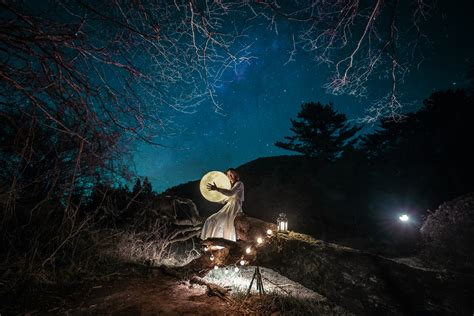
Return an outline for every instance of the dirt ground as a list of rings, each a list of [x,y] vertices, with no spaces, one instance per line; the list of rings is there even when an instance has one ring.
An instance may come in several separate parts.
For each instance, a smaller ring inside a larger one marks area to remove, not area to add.
[[[109,284],[99,284],[91,288],[88,293],[81,298],[72,308],[59,311],[69,315],[95,315],[99,314],[112,315],[155,315],[159,314],[174,315],[194,315],[221,314],[225,313],[229,310],[229,306],[224,301],[217,297],[209,297],[204,286],[193,285],[159,273],[155,273],[152,277],[140,277],[110,282]]]
[[[67,298],[61,306],[50,306],[30,311],[24,315],[173,315],[242,315],[257,314],[274,315],[287,314],[281,310],[282,303],[286,306],[301,305],[299,300],[310,301],[319,308],[332,312],[335,306],[331,304],[322,296],[288,279],[269,269],[262,269],[263,282],[267,295],[259,296],[256,291],[255,283],[250,297],[244,300],[251,279],[253,275],[254,267],[241,267],[238,272],[233,267],[232,272],[223,270],[209,272],[204,280],[232,289],[229,302],[215,296],[209,296],[205,286],[190,283],[165,274],[159,268],[147,275],[128,275],[113,279],[109,281],[98,282],[76,292],[76,294]],[[287,297],[281,302],[281,296]],[[302,314],[293,309],[293,313]]]

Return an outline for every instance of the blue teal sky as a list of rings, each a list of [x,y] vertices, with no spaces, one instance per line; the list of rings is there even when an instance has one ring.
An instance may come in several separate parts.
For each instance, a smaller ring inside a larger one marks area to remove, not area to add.
[[[289,134],[290,119],[296,116],[303,102],[332,102],[338,111],[346,114],[349,119],[356,119],[364,115],[364,111],[371,102],[386,93],[387,85],[379,79],[369,83],[369,96],[365,98],[330,95],[322,87],[330,73],[326,66],[314,63],[311,56],[300,51],[296,54],[294,62],[284,65],[292,48],[291,34],[296,30],[285,24],[281,24],[278,34],[262,26],[255,26],[251,34],[254,42],[250,53],[256,58],[247,64],[243,64],[225,75],[226,82],[218,89],[218,98],[223,108],[223,114],[217,113],[211,103],[201,103],[194,114],[184,114],[172,110],[165,112],[173,122],[173,132],[163,134],[158,140],[167,147],[159,147],[137,143],[134,154],[133,168],[139,176],[147,176],[152,183],[155,191],[159,192],[178,184],[197,179],[210,170],[224,170],[229,167],[235,167],[260,157],[291,154],[293,153],[275,147],[274,143]],[[474,30],[471,14],[474,10],[472,1],[440,3],[439,10],[426,28],[431,43],[422,47],[424,58],[419,67],[412,69],[399,89],[408,105],[406,110],[415,110],[433,91],[461,87],[467,84],[466,74],[474,58],[471,36]],[[369,131],[371,126],[365,126]]]

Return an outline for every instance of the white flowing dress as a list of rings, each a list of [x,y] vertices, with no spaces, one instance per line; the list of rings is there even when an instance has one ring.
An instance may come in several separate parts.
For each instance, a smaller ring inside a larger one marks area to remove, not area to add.
[[[244,200],[244,185],[241,181],[237,181],[230,190],[219,188],[216,190],[228,197],[222,202],[226,204],[216,213],[212,215],[205,221],[201,234],[201,239],[214,238],[223,238],[229,240],[236,241],[236,235],[234,223],[235,217],[240,213],[242,213],[242,203]]]

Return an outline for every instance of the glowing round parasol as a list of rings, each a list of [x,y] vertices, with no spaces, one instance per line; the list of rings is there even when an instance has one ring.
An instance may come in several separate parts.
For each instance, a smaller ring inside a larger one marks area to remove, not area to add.
[[[219,188],[230,189],[231,185],[229,180],[227,176],[222,172],[218,171],[212,171],[205,174],[202,178],[200,182],[200,191],[204,198],[212,202],[219,202],[225,199],[226,196],[217,191],[210,191],[206,188],[208,183],[215,183]]]

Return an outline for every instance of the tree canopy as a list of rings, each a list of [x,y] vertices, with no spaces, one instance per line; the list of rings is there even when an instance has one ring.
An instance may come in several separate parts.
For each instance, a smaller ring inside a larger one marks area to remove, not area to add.
[[[279,141],[274,144],[278,147],[300,153],[307,156],[318,158],[325,161],[335,161],[340,155],[355,144],[354,136],[361,129],[351,125],[347,120],[346,115],[338,112],[334,109],[332,103],[325,105],[318,103],[311,102],[302,104],[301,109],[296,119],[290,119],[292,126],[290,129],[294,135],[284,137],[285,141]]]

